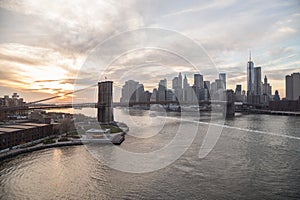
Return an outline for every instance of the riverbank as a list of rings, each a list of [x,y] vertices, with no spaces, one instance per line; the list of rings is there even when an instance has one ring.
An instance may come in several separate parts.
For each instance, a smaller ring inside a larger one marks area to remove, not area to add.
[[[1,153],[0,156],[0,161],[2,161],[8,158],[11,158],[18,155],[31,152],[45,149],[50,148],[68,146],[83,145],[83,143],[79,140],[71,140],[73,141],[59,142],[51,144],[39,144],[35,146],[24,148],[22,148],[16,149]]]
[[[300,112],[294,111],[295,112],[291,111],[275,111],[271,110],[255,109],[250,109],[252,110],[240,111],[235,111],[237,112],[251,114],[261,114],[276,115],[293,116],[300,116]]]

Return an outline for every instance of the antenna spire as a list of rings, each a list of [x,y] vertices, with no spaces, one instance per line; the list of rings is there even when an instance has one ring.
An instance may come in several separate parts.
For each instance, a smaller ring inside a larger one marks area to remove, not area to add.
[[[249,53],[249,61],[251,61],[251,50]]]

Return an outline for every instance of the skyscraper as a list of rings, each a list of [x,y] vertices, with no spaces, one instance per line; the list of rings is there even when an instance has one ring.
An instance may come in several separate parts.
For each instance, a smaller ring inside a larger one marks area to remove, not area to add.
[[[182,89],[182,76],[180,72],[178,76],[179,77],[174,77],[172,81],[172,89]]]
[[[186,75],[185,76],[183,82],[183,88],[185,89],[189,87],[189,85]]]
[[[203,77],[203,75],[199,74],[194,74],[194,86],[196,86],[198,88],[204,88]]]
[[[204,81],[204,88],[208,89],[209,91],[210,89],[210,81]]]
[[[129,80],[125,82],[125,84],[122,88],[122,97],[120,98],[120,102],[124,103],[135,102],[143,102],[146,100],[145,97],[145,93],[143,84],[139,84],[139,82],[133,80]]]
[[[262,90],[261,85],[262,84],[261,81],[261,67],[255,67],[254,70],[254,95],[261,95]]]
[[[224,89],[223,86],[223,81],[220,79],[216,79],[215,82],[216,82],[216,86],[217,90],[223,90]]]
[[[272,100],[272,88],[270,84],[268,82],[267,76],[265,75],[263,84],[262,85],[262,94],[261,103],[265,105],[268,105],[270,100]]]
[[[133,80],[129,80],[127,81],[126,81],[124,86],[122,88],[122,95],[120,99],[120,102],[126,103],[127,101],[127,104],[130,100],[135,101],[137,100],[135,99],[137,98],[133,97],[136,90],[137,90],[139,83],[139,82]]]
[[[182,76],[180,72],[178,76],[179,77],[174,77],[172,81],[172,89],[175,91],[173,91],[177,100],[181,101],[183,100],[183,96],[182,81]]]
[[[219,79],[222,81],[223,89],[226,90],[226,73],[220,73],[219,75]]]
[[[163,86],[163,87],[167,88],[167,82],[166,78],[161,80],[160,79],[159,86]]]
[[[182,89],[182,78],[181,71],[178,76],[178,88],[181,89]]]
[[[161,80],[160,80],[158,88],[157,96],[157,100],[160,101],[164,101],[166,100],[167,84],[167,80],[165,79]]]
[[[183,101],[188,102],[192,102],[193,100],[193,91],[192,86],[191,88],[188,82],[187,76],[185,74],[183,81]]]
[[[172,81],[172,89],[175,89],[173,90],[178,89],[179,85],[178,87],[179,83],[178,82],[178,77],[174,77]]]
[[[300,73],[294,73],[290,75],[287,75],[286,78],[286,99],[289,100],[295,100],[299,99],[300,93]]]
[[[286,99],[288,100],[292,100],[293,98],[293,79],[291,75],[286,75]]]
[[[251,51],[250,53],[249,60],[247,64],[247,95],[252,95],[254,92],[254,62],[251,61]]]
[[[278,90],[275,90],[275,94],[273,100],[275,101],[279,101],[280,99],[279,93]]]
[[[262,94],[264,95],[271,96],[272,94],[272,88],[270,84],[268,82],[267,76],[265,75],[263,86],[262,91],[263,91]]]
[[[238,95],[241,95],[242,89],[242,85],[238,84],[240,85],[236,85],[235,93]]]

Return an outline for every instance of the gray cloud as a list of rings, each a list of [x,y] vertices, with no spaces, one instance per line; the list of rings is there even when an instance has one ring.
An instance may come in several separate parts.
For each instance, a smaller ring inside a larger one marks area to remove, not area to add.
[[[33,74],[28,74],[28,69],[34,69],[39,73],[51,69],[58,70],[57,75],[64,73],[64,77],[60,77],[57,83],[63,85],[76,83],[78,87],[84,87],[95,83],[103,77],[95,77],[102,72],[118,82],[123,77],[144,81],[149,85],[156,85],[160,79],[166,77],[170,81],[180,70],[192,78],[194,72],[192,66],[172,54],[160,51],[146,51],[142,50],[128,53],[121,56],[115,54],[115,48],[130,45],[129,40],[147,40],[147,38],[137,38],[133,37],[115,41],[104,47],[99,59],[116,59],[108,66],[100,66],[96,57],[84,62],[85,58],[92,54],[92,50],[107,39],[124,31],[145,27],[159,27],[177,31],[192,39],[204,47],[204,52],[196,52],[191,49],[187,52],[192,59],[198,55],[200,62],[196,64],[200,72],[205,75],[205,79],[214,80],[217,76],[218,71],[227,72],[229,83],[233,85],[237,82],[244,82],[248,50],[253,50],[256,65],[262,65],[264,73],[268,74],[272,80],[283,81],[282,76],[275,73],[289,73],[299,68],[299,19],[299,2],[295,1],[260,1],[240,2],[231,0],[219,2],[215,1],[164,1],[152,0],[117,2],[119,1],[85,1],[77,0],[73,2],[67,1],[38,1],[33,4],[28,0],[14,1],[2,0],[0,4],[0,33],[1,61],[0,66],[1,76],[8,88],[13,82],[18,83],[18,77],[24,77],[24,84]],[[185,48],[176,38],[161,37],[157,44],[171,41],[174,45],[174,53],[179,52]],[[56,78],[41,80],[34,76],[35,83],[55,82]],[[216,66],[208,59],[206,51]],[[9,66],[9,69],[3,70],[3,66]],[[81,70],[77,78],[77,74],[79,69],[86,69]]]

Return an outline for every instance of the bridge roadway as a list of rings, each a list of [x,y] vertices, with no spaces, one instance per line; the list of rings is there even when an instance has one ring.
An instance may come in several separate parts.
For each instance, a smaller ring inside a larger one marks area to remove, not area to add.
[[[33,105],[29,105],[21,107],[14,107],[10,108],[4,107],[0,107],[0,113],[2,112],[6,112],[20,110],[28,110],[43,109],[47,109],[80,108],[97,108],[97,103],[86,103],[74,104],[68,103],[70,104],[61,104],[57,105],[57,104],[53,105],[49,104],[43,105],[44,104]],[[236,108],[235,112],[248,113],[264,114],[283,115],[289,115],[300,116],[300,112],[282,111],[274,111],[263,109],[263,105],[255,105],[246,103],[236,102],[235,101],[236,107]],[[153,102],[149,101],[151,102],[130,102],[130,104],[126,103],[114,102],[114,106],[126,106],[141,105],[160,104],[164,105],[169,104],[178,104],[178,101],[165,101]],[[219,104],[223,104],[227,102],[224,101],[203,101],[199,102],[199,104],[200,105]],[[196,102],[182,102],[184,103],[180,103],[180,105],[196,105]],[[249,110],[248,106],[256,107],[261,109],[250,108]]]
[[[100,107],[106,105],[99,103],[81,103],[77,104],[75,103],[73,104],[69,103],[67,104],[44,104],[46,105],[40,104],[33,105],[29,104],[24,106],[8,107],[0,107],[0,112],[4,112],[20,110],[26,110],[45,109],[50,109],[71,108],[87,108],[87,107],[91,108],[95,108]],[[131,102],[127,103],[115,102],[112,104],[115,106],[123,106],[144,105],[149,105],[158,104],[165,105],[169,104],[192,105],[197,105],[197,103],[198,102],[185,102],[171,101],[152,101],[148,102]],[[224,101],[200,101],[198,104],[199,105],[221,104],[225,104],[228,102]]]

